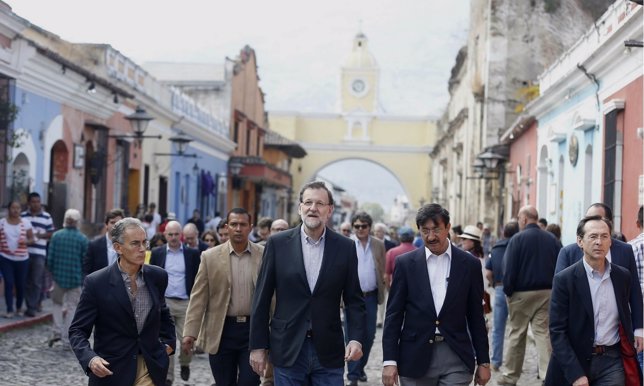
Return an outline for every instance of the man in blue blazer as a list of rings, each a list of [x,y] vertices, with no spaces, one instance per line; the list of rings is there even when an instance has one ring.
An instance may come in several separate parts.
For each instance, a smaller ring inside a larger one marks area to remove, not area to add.
[[[630,282],[631,278],[628,271],[606,259],[611,242],[611,223],[601,216],[589,216],[581,220],[577,229],[577,245],[583,250],[584,258],[555,275],[550,306],[550,335],[552,346],[552,357],[548,366],[545,384],[550,386],[599,384],[606,385],[625,385],[625,377],[620,348],[620,344],[632,345],[635,339],[641,348],[641,338],[634,338],[628,301],[631,289]],[[621,326],[628,342],[620,342],[620,326]]]
[[[484,385],[490,380],[489,348],[482,303],[483,299],[483,283],[481,263],[477,258],[453,246],[448,237],[450,226],[449,212],[437,204],[428,204],[419,209],[416,219],[425,247],[407,253],[397,258],[388,300],[382,340],[383,348],[383,385],[390,386],[396,385],[399,375],[401,385],[466,385],[472,383],[473,373],[476,384]]]
[[[168,356],[174,352],[176,341],[174,326],[164,300],[164,295],[168,281],[168,274],[159,267],[144,264],[147,246],[146,233],[140,221],[134,218],[125,218],[116,223],[110,235],[119,258],[117,262],[86,277],[82,294],[69,331],[70,344],[83,369],[89,377],[89,385],[130,385],[147,380],[157,386],[165,385],[169,362]],[[89,339],[94,329],[94,346],[90,346]]]
[[[181,343],[183,336],[184,324],[190,296],[200,264],[200,251],[189,247],[181,242],[181,224],[176,221],[169,221],[163,233],[168,244],[154,248],[151,252],[150,264],[158,266],[165,269],[169,276],[168,288],[165,293],[166,302],[175,325],[176,335]],[[190,365],[192,357],[190,352],[180,350],[179,354],[180,372],[181,377],[184,381],[188,381],[190,377]],[[174,380],[174,358],[170,359],[170,369],[168,373],[168,384],[172,384]]]
[[[117,257],[112,245],[110,234],[111,230],[116,223],[125,217],[123,210],[119,209],[113,209],[105,214],[105,226],[106,232],[104,236],[101,236],[93,240],[89,243],[87,251],[82,263],[83,272],[84,276],[88,275],[113,263]]]
[[[301,226],[271,236],[266,245],[251,308],[250,345],[250,363],[256,373],[263,375],[267,362],[269,349],[276,385],[300,385],[304,384],[342,386],[345,361],[359,360],[362,355],[361,343],[364,339],[365,321],[365,304],[358,277],[356,248],[354,242],[326,227],[333,211],[333,196],[322,182],[317,181],[306,184],[300,193],[299,212],[303,222]],[[349,319],[349,342],[345,349],[340,314],[341,299]],[[275,309],[269,325],[269,316],[272,300],[275,295]]]
[[[628,244],[616,239],[612,239],[608,258],[610,263],[621,266],[629,271],[630,275],[630,291],[629,302],[631,310],[632,325],[634,329],[641,329],[644,325],[644,307],[641,288],[634,255],[632,247]],[[555,271],[557,273],[581,260],[583,256],[583,251],[575,242],[561,249],[558,256]],[[586,216],[600,216],[607,219],[612,223],[613,221],[613,214],[610,207],[602,203],[594,203],[587,209]],[[642,337],[642,332],[638,330],[638,335]]]

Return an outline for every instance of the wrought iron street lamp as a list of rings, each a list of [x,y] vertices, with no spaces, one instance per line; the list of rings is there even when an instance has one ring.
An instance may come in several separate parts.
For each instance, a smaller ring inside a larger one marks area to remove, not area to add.
[[[123,117],[129,121],[134,132],[134,134],[119,134],[109,135],[110,138],[134,138],[140,142],[141,142],[143,138],[155,138],[160,139],[163,137],[160,135],[154,135],[148,136],[144,135],[145,132],[149,124],[154,118],[150,115],[139,105],[136,108],[135,112],[130,115]]]
[[[189,143],[193,140],[182,131],[180,129],[176,136],[168,138],[176,147],[178,153],[154,153],[155,156],[173,156],[191,158],[198,158],[197,154],[186,154],[185,152]]]

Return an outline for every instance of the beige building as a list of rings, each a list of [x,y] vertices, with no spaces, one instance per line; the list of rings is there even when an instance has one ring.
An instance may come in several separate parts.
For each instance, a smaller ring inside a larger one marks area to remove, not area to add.
[[[392,174],[397,179],[409,201],[410,216],[421,202],[425,202],[430,198],[431,185],[430,180],[431,161],[428,155],[435,141],[435,122],[428,116],[396,116],[383,113],[379,101],[379,67],[368,47],[368,39],[362,32],[354,37],[352,50],[340,72],[340,111],[333,113],[313,113],[274,111],[269,112],[270,127],[284,136],[301,144],[308,153],[306,158],[292,162],[293,188],[296,193],[306,183],[314,179],[319,172],[327,166],[338,161],[359,159],[373,162]],[[406,216],[400,221],[411,223],[410,217]],[[377,178],[377,176],[360,176],[357,178]],[[347,192],[358,197],[360,192]]]

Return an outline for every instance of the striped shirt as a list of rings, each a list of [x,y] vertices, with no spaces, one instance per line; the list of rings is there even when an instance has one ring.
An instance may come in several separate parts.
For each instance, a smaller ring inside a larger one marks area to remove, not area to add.
[[[629,244],[632,246],[636,263],[637,271],[639,277],[641,288],[644,295],[644,232],[638,235],[635,239],[629,241]]]
[[[46,256],[47,254],[47,239],[42,239],[38,238],[39,235],[44,233],[53,232],[55,229],[53,225],[53,221],[49,213],[42,210],[40,213],[33,214],[29,211],[25,211],[21,213],[21,217],[31,222],[33,230],[33,233],[36,239],[35,243],[29,246],[28,250],[29,254],[35,255]]]
[[[47,259],[47,267],[52,274],[54,280],[60,288],[68,289],[80,287],[83,279],[82,261],[87,251],[89,240],[76,227],[66,227],[54,233],[49,243],[49,253]]]

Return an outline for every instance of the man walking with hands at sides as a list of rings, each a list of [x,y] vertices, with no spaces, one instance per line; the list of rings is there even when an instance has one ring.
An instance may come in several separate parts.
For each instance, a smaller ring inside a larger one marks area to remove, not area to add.
[[[164,386],[169,365],[169,357],[174,351],[176,340],[174,325],[164,299],[168,278],[166,271],[159,267],[144,264],[148,244],[145,231],[139,219],[128,217],[117,222],[111,232],[112,241],[118,256],[117,262],[86,277],[80,300],[69,331],[70,344],[83,369],[89,377],[89,385],[145,385]],[[92,349],[88,340],[94,330],[94,344]]]
[[[195,342],[208,353],[211,370],[217,386],[257,386],[260,382],[259,376],[252,371],[249,362],[249,332],[252,298],[262,257],[263,247],[249,241],[248,237],[253,227],[250,214],[244,208],[234,208],[228,213],[227,220],[230,240],[202,253],[201,262],[190,297],[183,334],[182,350],[187,351],[192,350]]]
[[[190,248],[181,242],[181,224],[176,221],[171,221],[165,226],[164,235],[168,244],[152,249],[150,263],[165,269],[168,274],[168,286],[164,295],[175,325],[175,332],[180,342],[182,341],[185,318],[191,292],[200,263],[200,252],[196,249]],[[180,375],[183,381],[188,381],[190,377],[190,365],[192,358],[192,352],[179,351]],[[172,385],[174,378],[174,358],[171,358],[166,385]]]
[[[253,299],[250,338],[250,362],[255,372],[262,375],[268,363],[268,351],[274,368],[275,385],[282,386],[342,386],[345,361],[359,360],[362,356],[361,342],[364,338],[365,306],[358,278],[356,248],[353,241],[327,228],[326,224],[333,212],[333,196],[323,182],[316,181],[306,184],[300,192],[299,214],[304,224],[270,237],[266,245],[256,289]],[[342,299],[350,319],[348,343],[345,349],[339,311]],[[273,298],[275,299],[275,309],[271,319],[269,315]]]
[[[388,301],[382,339],[383,345],[383,385],[388,386],[398,385],[398,377],[402,386],[425,386],[434,385],[449,386],[468,385],[474,380],[476,384],[485,385],[490,379],[489,349],[482,302],[483,296],[483,281],[480,261],[468,253],[452,246],[448,237],[450,226],[450,216],[448,211],[437,204],[427,204],[418,210],[416,222],[425,246],[402,255],[397,259]]]
[[[609,252],[611,243],[611,224],[607,219],[600,216],[589,216],[582,219],[577,228],[577,244],[583,252],[583,259],[558,273],[554,278],[550,307],[550,336],[553,350],[545,381],[548,386],[572,385],[577,386],[600,385],[625,385],[626,378],[622,360],[621,346],[629,346],[630,351],[634,353],[633,340],[638,351],[642,351],[642,337],[634,337],[629,305],[630,273],[624,268],[608,261],[606,257]],[[622,334],[625,341],[621,341]]]

